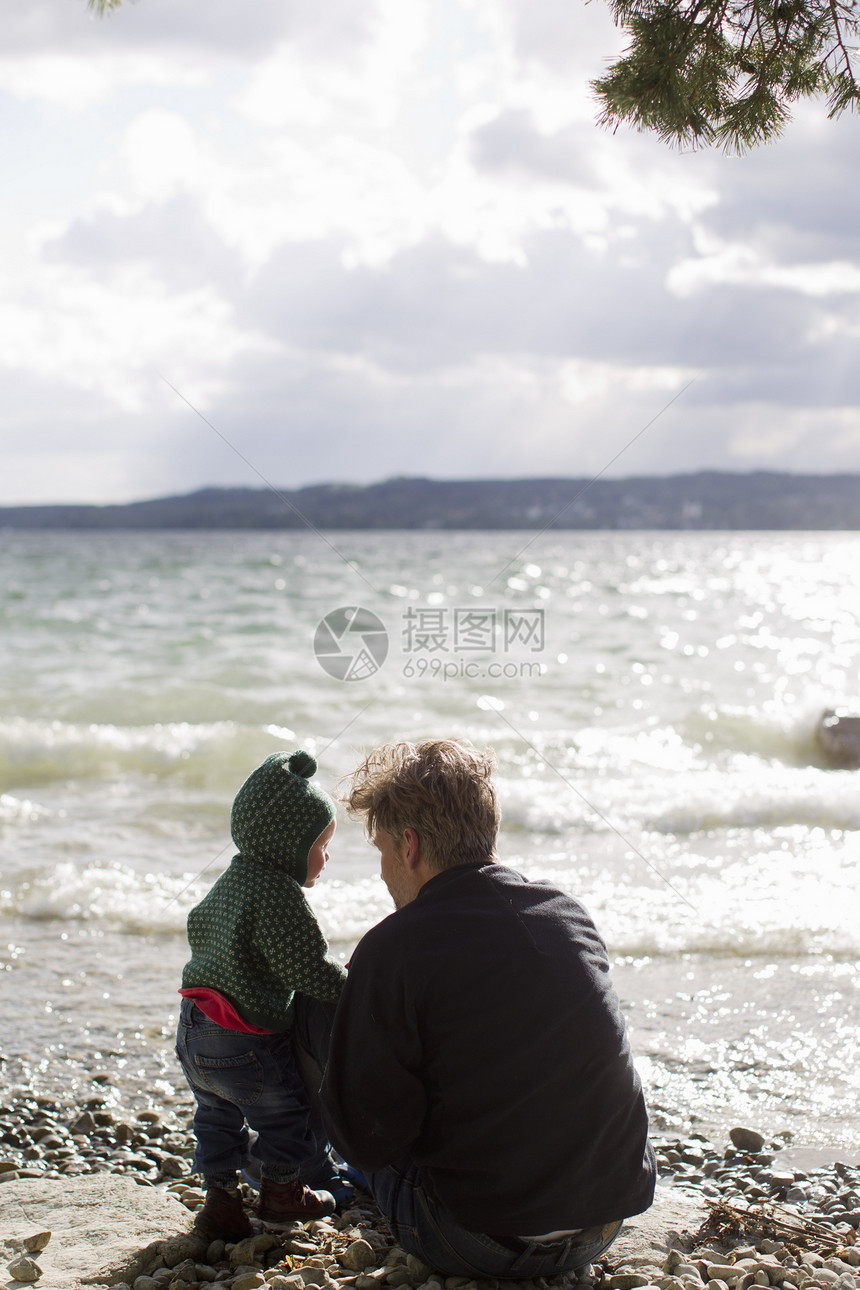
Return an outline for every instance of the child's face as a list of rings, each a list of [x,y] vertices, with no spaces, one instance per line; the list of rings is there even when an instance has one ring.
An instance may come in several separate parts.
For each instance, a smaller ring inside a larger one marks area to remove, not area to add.
[[[332,820],[325,830],[319,836],[311,848],[308,855],[307,877],[303,885],[307,888],[313,887],[316,880],[324,869],[329,857],[328,852],[328,846],[334,834],[336,826],[336,821]]]

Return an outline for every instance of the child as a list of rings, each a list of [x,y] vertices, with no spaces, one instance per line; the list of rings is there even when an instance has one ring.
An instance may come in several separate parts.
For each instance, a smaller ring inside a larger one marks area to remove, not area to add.
[[[297,991],[327,1005],[337,1002],[346,974],[344,968],[327,956],[327,944],[301,888],[312,887],[325,866],[335,825],[335,805],[328,795],[309,782],[318,767],[309,753],[272,753],[242,786],[232,806],[231,835],[240,852],[189,916],[187,926],[192,956],[183,971],[176,1053],[197,1102],[193,1125],[197,1143],[194,1167],[203,1174],[207,1199],[194,1224],[205,1235],[234,1241],[253,1234],[238,1188],[238,1172],[249,1145],[248,1124],[258,1132],[254,1153],[263,1162],[258,1217],[272,1223],[320,1217],[333,1212],[336,1202],[328,1191],[314,1191],[299,1178],[301,1166],[324,1156],[325,1146],[313,1131],[311,1106],[297,1067],[291,1034]]]

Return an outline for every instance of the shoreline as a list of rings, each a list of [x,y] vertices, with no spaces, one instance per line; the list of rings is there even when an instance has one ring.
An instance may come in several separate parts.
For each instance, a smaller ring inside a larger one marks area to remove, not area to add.
[[[137,1050],[105,1047],[88,1059],[73,1053],[50,1064],[50,1072],[33,1055],[0,1057],[0,1118],[14,1106],[45,1105],[69,1119],[84,1109],[131,1123],[140,1115],[152,1112],[181,1132],[190,1121],[194,1104],[166,1038]],[[815,1121],[790,1109],[779,1111],[763,1104],[755,1115],[748,1107],[711,1108],[709,1114],[694,1111],[683,1111],[667,1098],[665,1088],[649,1088],[647,1076],[643,1076],[653,1141],[701,1137],[715,1144],[727,1140],[732,1125],[753,1121],[769,1141],[779,1139],[798,1147],[825,1150],[841,1160],[860,1159],[860,1116],[856,1111],[851,1121],[843,1119],[837,1135],[832,1114]],[[0,1158],[5,1143],[0,1133]],[[111,1122],[104,1118],[102,1128]]]
[[[71,1105],[42,1094],[7,1099],[0,1107],[0,1239],[5,1267],[39,1279],[22,1259],[48,1264],[48,1252],[29,1251],[8,1240],[8,1218],[18,1194],[31,1188],[55,1198],[59,1213],[66,1193],[93,1183],[93,1175],[124,1175],[134,1198],[171,1197],[185,1208],[189,1231],[179,1235],[157,1230],[137,1253],[133,1279],[101,1281],[120,1290],[303,1290],[304,1286],[350,1290],[494,1290],[501,1282],[439,1275],[394,1245],[373,1201],[361,1192],[330,1220],[291,1225],[289,1232],[264,1232],[235,1246],[204,1240],[191,1231],[194,1213],[204,1202],[199,1180],[189,1172],[194,1140],[188,1125],[190,1103],[121,1114],[105,1094]],[[520,1283],[527,1290],[546,1290],[549,1285],[615,1290],[750,1290],[771,1285],[787,1290],[860,1290],[860,1154],[793,1146],[788,1132],[769,1140],[755,1130],[736,1128],[722,1147],[696,1132],[680,1139],[652,1133],[658,1161],[661,1200],[675,1199],[700,1219],[711,1213],[711,1231],[693,1245],[694,1232],[665,1231],[636,1246],[638,1220],[629,1221],[620,1240],[589,1273]],[[659,1224],[661,1211],[657,1204],[641,1218]],[[45,1290],[56,1286],[46,1269]]]

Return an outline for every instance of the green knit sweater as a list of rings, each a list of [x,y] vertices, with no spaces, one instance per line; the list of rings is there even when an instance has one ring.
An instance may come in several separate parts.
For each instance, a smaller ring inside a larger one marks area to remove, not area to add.
[[[207,987],[224,995],[247,1023],[278,1033],[291,1028],[294,992],[298,991],[325,1002],[336,1002],[346,978],[345,968],[327,956],[328,946],[301,886],[307,875],[307,852],[335,814],[332,801],[307,780],[317,766],[306,754],[275,753],[246,781],[235,800],[230,827],[239,852],[206,896],[189,914],[187,927],[192,956],[183,971],[182,988]]]

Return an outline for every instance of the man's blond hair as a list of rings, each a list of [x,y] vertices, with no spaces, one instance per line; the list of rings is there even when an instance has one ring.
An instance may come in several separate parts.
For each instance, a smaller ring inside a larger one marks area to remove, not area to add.
[[[466,863],[494,859],[500,813],[491,777],[497,761],[491,749],[483,752],[464,739],[438,739],[419,743],[399,742],[386,744],[372,752],[351,776],[350,786],[344,797],[349,813],[363,817],[369,837],[381,829],[399,841],[407,827],[414,829],[419,839],[422,856],[432,868],[440,870]]]

